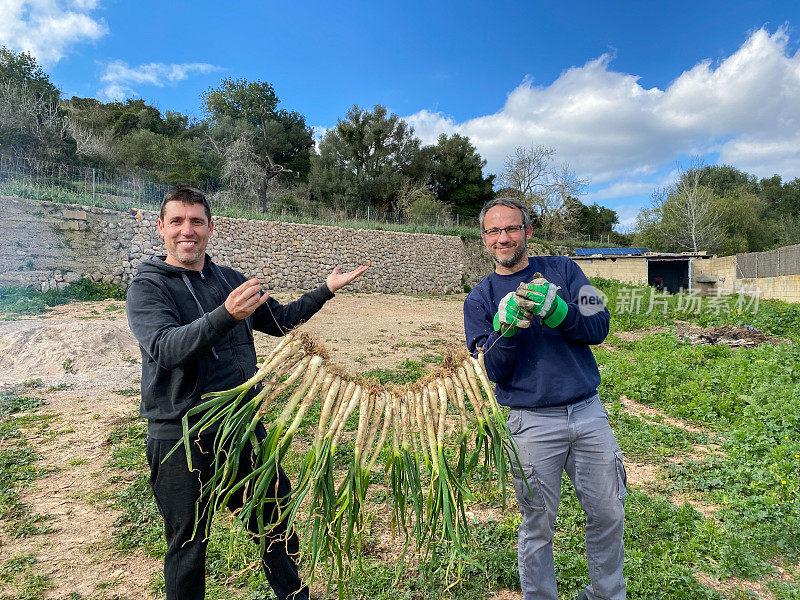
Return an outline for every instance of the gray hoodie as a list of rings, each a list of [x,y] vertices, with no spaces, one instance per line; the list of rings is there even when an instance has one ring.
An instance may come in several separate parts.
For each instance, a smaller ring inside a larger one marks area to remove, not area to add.
[[[228,267],[216,265],[206,256],[204,268],[200,272],[173,266],[164,262],[164,257],[153,257],[140,264],[128,290],[126,303],[129,325],[139,343],[142,357],[141,402],[140,414],[148,420],[148,435],[154,439],[177,440],[182,436],[181,418],[205,393],[233,388],[241,384],[254,374],[257,368],[252,329],[278,336],[283,335],[316,313],[333,295],[325,284],[284,306],[271,298],[249,317],[241,321],[235,320],[224,307],[224,302],[231,291],[247,280],[244,275]]]

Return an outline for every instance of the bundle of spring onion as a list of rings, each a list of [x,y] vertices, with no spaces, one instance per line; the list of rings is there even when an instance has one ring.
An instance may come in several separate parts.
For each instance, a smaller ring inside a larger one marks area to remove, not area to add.
[[[509,463],[517,454],[484,367],[482,354],[475,358],[465,353],[448,355],[443,365],[421,381],[399,388],[386,388],[369,381],[351,380],[326,364],[326,351],[306,334],[291,333],[283,338],[251,379],[234,389],[209,394],[183,417],[183,439],[172,451],[184,447],[191,470],[191,440],[205,432],[214,436],[215,474],[202,490],[197,513],[225,508],[234,494],[244,494],[246,501],[237,514],[244,524],[254,515],[259,525],[261,544],[274,523],[264,523],[264,514],[286,521],[287,529],[298,528],[306,541],[309,580],[320,560],[330,564],[331,581],[336,580],[341,592],[361,543],[370,475],[391,435],[391,448],[384,465],[394,531],[404,536],[406,550],[412,537],[418,549],[447,546],[451,567],[463,554],[463,543],[470,537],[464,502],[470,499],[470,475],[481,461],[495,473],[505,506]],[[303,458],[299,482],[289,498],[276,498],[272,480],[306,414],[315,402],[320,402],[320,416],[313,442]],[[334,457],[338,446],[348,435],[353,436],[353,458],[343,479],[334,474]],[[242,478],[237,477],[242,451],[249,441],[255,449],[251,473]],[[345,432],[345,425],[357,410],[356,432]],[[266,416],[280,408],[272,405],[286,397],[278,416],[266,423]],[[267,433],[260,442],[256,435],[257,427],[262,421]],[[456,433],[447,413],[457,414]]]

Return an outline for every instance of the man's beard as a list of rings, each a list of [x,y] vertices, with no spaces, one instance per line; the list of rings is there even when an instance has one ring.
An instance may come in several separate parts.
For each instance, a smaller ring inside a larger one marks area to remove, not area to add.
[[[505,268],[512,268],[520,262],[527,253],[527,240],[523,240],[521,244],[518,244],[512,256],[506,259],[502,260],[485,245],[484,248],[489,255],[491,256],[495,263]]]
[[[175,260],[183,266],[187,268],[193,267],[205,254],[206,245],[198,244],[194,250],[183,250],[177,242],[171,247],[168,250]]]
[[[176,257],[177,259],[182,265],[189,266],[195,265],[205,253],[205,249],[201,250],[197,250],[191,253],[185,253],[182,255],[178,254]]]

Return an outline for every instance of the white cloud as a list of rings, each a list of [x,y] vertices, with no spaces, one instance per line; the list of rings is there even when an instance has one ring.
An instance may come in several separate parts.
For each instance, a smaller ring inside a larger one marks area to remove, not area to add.
[[[34,0],[30,1],[18,0],[0,0],[0,43],[13,50],[29,52],[45,65],[56,63],[61,60],[72,46],[79,43],[97,41],[109,32],[105,20],[94,17],[91,13],[98,8],[95,0]]]
[[[99,96],[106,100],[120,100],[137,95],[132,86],[137,85],[149,85],[159,87],[183,81],[193,74],[204,74],[220,70],[220,67],[206,63],[186,63],[176,64],[150,63],[132,67],[120,59],[107,64],[105,72],[101,78],[107,85],[99,91]]]
[[[621,232],[628,232],[632,231],[636,223],[637,217],[641,209],[640,204],[621,204],[609,207],[617,213],[619,223],[615,227],[615,229]]]
[[[549,85],[535,85],[529,77],[510,93],[501,111],[459,123],[445,114],[421,111],[406,118],[426,144],[434,141],[440,133],[467,135],[487,162],[488,172],[500,173],[504,158],[518,145],[542,144],[556,147],[559,159],[566,161],[582,176],[590,178],[595,185],[609,184],[593,194],[598,198],[625,197],[650,192],[657,185],[648,181],[682,156],[719,152],[719,160],[764,177],[778,172],[788,178],[800,175],[800,53],[789,54],[787,29],[781,28],[771,34],[763,28],[753,32],[736,52],[714,64],[706,59],[681,74],[664,89],[642,87],[637,76],[612,70],[612,57],[608,54],[567,70]]]
[[[653,190],[655,184],[648,182],[626,181],[619,181],[598,190],[590,195],[590,200],[594,200],[599,201],[612,198],[623,198],[648,194]]]

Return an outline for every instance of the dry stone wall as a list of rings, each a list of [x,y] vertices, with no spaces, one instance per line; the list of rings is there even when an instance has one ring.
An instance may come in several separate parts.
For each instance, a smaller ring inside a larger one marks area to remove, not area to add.
[[[215,229],[207,250],[217,263],[230,265],[250,276],[258,276],[271,290],[304,290],[320,285],[335,266],[347,271],[361,264],[369,264],[371,268],[348,288],[353,290],[413,294],[440,294],[463,291],[466,247],[459,237],[342,228],[338,227],[215,217]],[[102,209],[4,197],[0,198],[0,285],[34,285],[39,289],[61,288],[83,276],[98,281],[126,284],[132,277],[139,263],[153,255],[163,253],[163,244],[157,232],[157,212],[133,210],[126,213]]]

